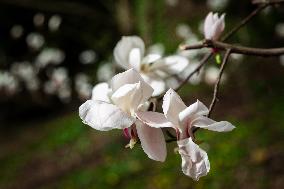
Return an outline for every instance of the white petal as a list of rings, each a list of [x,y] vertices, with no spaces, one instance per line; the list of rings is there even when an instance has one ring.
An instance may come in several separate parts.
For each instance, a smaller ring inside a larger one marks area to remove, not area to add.
[[[169,56],[163,59],[160,64],[164,64],[159,68],[169,74],[177,74],[183,71],[189,64],[189,63],[188,59],[182,56],[176,55],[171,55],[173,56]],[[155,62],[153,66],[154,68],[155,64]]]
[[[169,89],[164,96],[163,101],[163,106],[162,104],[163,111],[167,119],[175,125],[179,125],[179,118],[178,114],[184,110],[185,108],[186,110],[186,106],[183,102],[180,97],[173,89]]]
[[[102,83],[98,83],[100,84],[95,85],[92,91],[92,100],[97,100],[101,101],[110,102],[109,96],[108,95],[111,91],[108,84],[104,82]]]
[[[123,37],[122,37],[120,41],[119,41],[114,49],[114,56],[116,63],[118,63],[122,68],[127,69],[131,68],[129,61],[129,56],[132,49],[137,48],[140,50],[140,54],[142,58],[144,56],[145,46],[143,41],[140,37],[134,36],[125,36]]]
[[[224,29],[224,22],[221,21],[223,20],[217,20],[213,25],[211,29],[212,31],[211,30],[212,34],[211,33],[212,37],[211,39],[214,40],[218,40],[222,33]]]
[[[160,78],[154,74],[148,73],[150,74],[141,74],[142,78],[144,79],[146,83],[150,85],[154,90],[152,96],[157,96],[163,93],[166,89],[166,85],[165,81]]]
[[[189,138],[182,140],[178,141],[179,151],[180,154],[182,159],[182,170],[185,175],[189,176],[195,180],[199,180],[200,177],[207,175],[210,169],[210,163],[208,159],[207,153],[203,150],[196,144],[193,142],[191,138]]]
[[[214,22],[213,18],[213,14],[211,11],[206,17],[204,23],[204,34],[206,39],[210,39],[210,31],[212,26]]]
[[[160,58],[161,60],[161,55],[159,54],[149,54],[143,58],[143,62],[144,64],[148,64],[158,61]]]
[[[164,162],[166,158],[167,153],[166,149],[166,145],[165,141],[164,136],[161,129],[159,128],[154,128],[150,127],[145,124],[144,124],[139,121],[137,121],[136,124],[137,133],[139,138],[141,142],[141,145],[144,151],[148,156],[151,159],[158,161]]]
[[[129,127],[135,122],[135,118],[130,117],[130,116],[121,110],[121,109],[114,105],[106,102],[100,101],[89,100],[82,104],[79,108],[79,114],[84,123],[90,126],[95,129],[102,131],[107,131],[113,129],[123,129]]]
[[[223,121],[217,122],[209,118],[202,116],[200,116],[192,121],[192,126],[203,128],[203,129],[207,129],[212,131],[223,132],[227,132],[232,131],[235,127],[230,123],[226,121]]]
[[[134,113],[137,109],[139,105],[144,103],[144,99],[142,97],[142,92],[141,83],[139,82],[140,83],[130,84],[126,84],[124,85],[114,92],[111,98],[115,105],[116,105],[124,111],[130,113],[128,114]]]
[[[141,82],[142,93],[143,95],[143,99],[149,99],[154,91],[153,88],[144,81],[138,72],[133,69],[130,69],[126,71],[118,74],[113,77],[111,81],[111,87],[112,91],[115,91],[122,86],[126,84],[133,84]]]
[[[198,99],[197,102],[196,102],[185,109],[181,112],[179,114],[179,118],[180,122],[185,123],[187,119],[191,119],[197,116],[200,116],[207,115],[209,111],[207,107],[201,102]]]
[[[141,52],[139,48],[134,48],[130,51],[129,58],[129,63],[131,67],[132,69],[133,67],[136,71],[140,71],[141,61]]]
[[[172,123],[168,121],[164,115],[165,114],[157,113],[159,112],[154,112],[148,111],[150,112],[136,112],[136,114],[137,118],[141,120],[144,123],[152,127],[156,128],[171,127],[175,128],[175,127]]]

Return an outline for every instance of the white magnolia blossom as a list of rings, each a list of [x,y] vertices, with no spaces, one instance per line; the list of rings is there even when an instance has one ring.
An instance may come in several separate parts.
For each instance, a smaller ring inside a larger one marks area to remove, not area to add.
[[[114,50],[114,56],[116,63],[126,70],[132,68],[139,72],[144,80],[154,89],[153,96],[161,95],[166,89],[165,78],[172,75],[177,74],[184,70],[188,65],[188,60],[184,57],[177,55],[170,56],[162,58],[160,54],[149,54],[144,57],[145,51],[145,47],[144,43],[140,37],[134,36],[130,36],[126,37],[123,37],[117,44]]]
[[[147,102],[154,91],[152,87],[145,82],[139,74],[134,69],[130,69],[114,76],[111,81],[110,86],[106,83],[101,83],[95,86],[92,93],[92,99],[87,101],[79,107],[79,114],[84,123],[97,130],[106,131],[113,129],[123,129],[126,136],[130,137],[130,142],[128,146],[132,149],[138,138],[140,139],[142,148],[149,158],[159,161],[164,161],[166,157],[166,146],[163,134],[161,128],[152,128],[135,118],[138,112],[144,111],[147,107]]]
[[[204,31],[205,39],[214,40],[218,40],[225,28],[225,24],[224,17],[225,19],[225,14],[222,14],[219,18],[217,13],[213,14],[211,11],[207,16],[204,22]]]
[[[12,95],[16,93],[19,85],[18,80],[15,78],[16,77],[9,72],[5,71],[0,71],[0,91],[3,91],[7,93],[7,94],[11,94]]]
[[[59,28],[62,22],[62,20],[61,16],[57,15],[53,15],[53,17],[52,15],[48,22],[48,27],[50,31],[57,31]]]
[[[32,91],[40,89],[39,88],[40,82],[37,76],[37,74],[34,68],[29,62],[25,61],[23,62],[16,62],[12,64],[11,68],[11,72],[15,75],[22,81],[23,81],[27,89]]]
[[[24,29],[23,26],[19,25],[14,25],[10,30],[10,34],[12,38],[17,39],[21,37],[22,37],[23,33],[24,33]]]
[[[89,49],[89,50],[82,51],[79,55],[79,61],[83,64],[91,64],[95,62],[97,58],[97,54],[96,53],[94,50]]]
[[[41,48],[44,44],[45,43],[45,39],[43,35],[39,33],[33,32],[35,33],[30,33],[26,38],[27,45],[31,48],[37,50]]]
[[[35,65],[38,69],[41,69],[45,67],[50,64],[58,65],[59,64],[63,62],[65,58],[65,54],[61,49],[55,48],[44,48],[39,54],[36,58]]]
[[[90,84],[88,76],[82,73],[80,73],[75,76],[75,89],[77,93],[78,94],[80,99],[83,100],[89,99],[91,97],[92,89],[92,85]]]
[[[235,128],[232,124],[226,121],[217,122],[207,117],[209,110],[204,104],[197,100],[197,102],[193,104],[188,107],[184,104],[179,95],[173,90],[169,89],[164,97],[162,106],[164,114],[159,113],[155,112],[138,112],[137,114],[138,118],[146,124],[155,128],[170,127],[175,128],[177,135],[179,150],[182,160],[182,170],[184,174],[191,177],[195,180],[197,180],[201,177],[207,175],[210,169],[210,166],[206,152],[193,143],[191,138],[194,138],[192,131],[192,127],[197,127],[213,131],[224,132],[230,131]]]
[[[69,79],[67,70],[65,68],[61,67],[56,69],[52,72],[50,80],[45,83],[44,86],[44,91],[48,94],[52,94],[56,95],[64,102],[69,102],[69,101],[71,97],[71,92],[70,79]]]
[[[108,62],[104,62],[103,64],[102,62],[97,71],[97,77],[98,81],[103,82],[109,81],[115,74],[115,70],[113,64]]]
[[[204,78],[205,83],[207,83],[209,85],[214,85],[216,82],[219,76],[219,74],[220,70],[216,67],[212,66],[208,66],[210,67],[207,67],[205,71]],[[225,82],[227,78],[227,74],[225,73],[223,73],[221,79],[221,84]]]

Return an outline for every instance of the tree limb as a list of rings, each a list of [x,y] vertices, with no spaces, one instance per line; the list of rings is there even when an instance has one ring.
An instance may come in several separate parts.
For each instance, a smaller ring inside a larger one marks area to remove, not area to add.
[[[284,53],[284,47],[280,48],[272,48],[268,49],[260,48],[254,48],[241,46],[235,45],[230,44],[217,41],[207,40],[203,41],[205,42],[199,44],[187,46],[182,46],[181,48],[184,50],[196,49],[207,48],[214,48],[220,50],[224,50],[231,49],[231,53],[242,54],[246,55],[261,56],[265,57],[272,56],[276,56],[283,55]]]

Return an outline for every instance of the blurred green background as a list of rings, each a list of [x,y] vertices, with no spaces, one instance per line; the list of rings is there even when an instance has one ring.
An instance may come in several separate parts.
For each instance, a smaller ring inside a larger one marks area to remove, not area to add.
[[[197,131],[197,139],[204,142],[199,145],[207,151],[211,165],[210,173],[196,182],[182,174],[180,156],[174,152],[176,146],[174,142],[168,144],[168,157],[164,164],[148,159],[139,145],[131,150],[123,148],[128,143],[120,130],[109,132],[99,132],[83,124],[78,115],[78,106],[89,97],[80,98],[76,84],[76,75],[83,73],[87,74],[89,84],[93,85],[99,81],[97,71],[100,66],[112,61],[112,50],[122,35],[137,35],[143,38],[147,46],[154,44],[162,44],[166,54],[175,53],[179,44],[202,39],[201,23],[209,11],[226,12],[226,26],[225,33],[228,31],[255,8],[249,1],[243,0],[236,1],[230,0],[158,0],[154,1],[148,0],[95,0],[0,0],[0,72],[10,71],[15,63],[24,61],[33,66],[47,63],[42,67],[38,66],[36,71],[38,83],[36,89],[27,84],[34,80],[19,80],[15,88],[6,88],[0,85],[0,188],[21,188],[43,188],[145,188],[149,189],[186,188],[204,189],[209,188],[284,188],[284,140],[284,57],[263,58],[257,57],[243,57],[231,58],[226,69],[226,80],[221,87],[219,100],[211,117],[217,120],[228,120],[238,127],[231,133],[217,133],[201,130]],[[237,32],[228,42],[264,48],[284,46],[284,6],[267,7],[247,25]],[[198,85],[189,84],[182,89],[180,94],[188,105],[198,99],[209,105],[214,87],[202,80]],[[67,70],[68,82],[68,94],[46,92],[45,82],[49,80],[52,71],[59,67]],[[45,50],[52,48],[61,51],[48,56],[47,61],[38,61],[39,55]],[[207,66],[217,66],[211,58]]]

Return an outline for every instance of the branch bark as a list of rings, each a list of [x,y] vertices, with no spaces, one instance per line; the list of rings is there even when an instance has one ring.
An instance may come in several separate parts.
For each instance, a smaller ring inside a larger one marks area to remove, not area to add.
[[[224,50],[231,49],[231,53],[242,54],[246,55],[261,56],[265,57],[272,56],[276,56],[283,55],[284,53],[284,47],[280,48],[272,48],[268,49],[260,48],[254,48],[241,46],[235,45],[230,44],[217,41],[207,40],[206,40],[202,43],[194,45],[180,47],[184,50],[196,49],[207,48],[214,48],[220,50]]]
[[[231,53],[231,49],[227,49],[222,62],[219,73],[217,80],[214,87],[214,91],[212,100],[210,104],[209,111],[207,117],[211,117],[210,116],[215,106],[216,102],[218,98],[218,96],[219,88],[222,76],[226,65],[228,61],[229,57]],[[195,133],[199,128],[200,127],[197,127],[193,128],[192,132]]]

